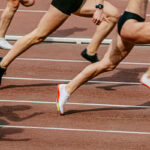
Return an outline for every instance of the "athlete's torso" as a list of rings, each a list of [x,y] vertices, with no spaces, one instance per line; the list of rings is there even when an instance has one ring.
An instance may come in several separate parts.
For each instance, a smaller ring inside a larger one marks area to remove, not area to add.
[[[128,0],[128,5],[126,10],[130,12],[132,12],[137,14],[144,18],[145,18],[146,11],[148,2],[148,0]]]

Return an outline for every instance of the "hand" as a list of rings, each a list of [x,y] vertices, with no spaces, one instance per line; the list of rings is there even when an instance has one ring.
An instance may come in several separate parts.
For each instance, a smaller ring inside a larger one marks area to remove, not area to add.
[[[102,21],[111,22],[109,20],[103,12],[103,9],[96,9],[95,13],[94,14],[92,19],[93,23],[96,23],[94,24],[99,25]]]

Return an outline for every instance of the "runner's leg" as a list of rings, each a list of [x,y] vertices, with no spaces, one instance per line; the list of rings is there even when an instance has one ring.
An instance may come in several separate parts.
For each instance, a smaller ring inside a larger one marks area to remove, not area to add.
[[[8,66],[14,59],[25,51],[34,44],[38,43],[42,41],[50,34],[58,28],[69,16],[63,13],[57,9],[53,6],[51,4],[50,8],[46,14],[44,15],[36,29],[34,30],[30,33],[26,35],[20,39],[15,43],[13,47],[3,59],[1,62],[1,67],[3,68],[7,68]]]
[[[104,12],[108,18],[109,20],[109,22],[103,21],[98,25],[97,26],[96,30],[94,34],[91,42],[88,46],[87,49],[87,53],[90,55],[94,55],[97,51],[99,46],[106,36],[110,33],[117,22],[120,15],[117,8],[113,6],[113,5],[106,1],[104,3]],[[79,10],[75,12],[75,15],[83,16],[88,17],[92,17],[95,11],[95,4],[96,6],[95,0],[85,0],[80,9]]]
[[[88,65],[84,70],[75,77],[72,81],[68,83],[66,87],[66,92],[67,90],[68,94],[71,94],[78,88],[83,84],[89,80],[104,72],[110,71],[114,69],[129,53],[133,47],[134,45],[125,41],[118,35],[117,38],[113,38],[113,40],[109,47],[107,52],[104,57],[101,61],[93,64]]]

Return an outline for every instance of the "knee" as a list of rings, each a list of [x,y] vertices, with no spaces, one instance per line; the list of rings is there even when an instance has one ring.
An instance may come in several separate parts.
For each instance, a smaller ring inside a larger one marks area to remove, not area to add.
[[[103,60],[100,65],[99,63],[99,67],[96,68],[96,75],[99,75],[97,74],[111,71],[113,71],[117,66],[118,65],[110,61],[107,61],[103,63]]]
[[[118,65],[112,62],[113,61],[108,60],[104,65],[103,70],[105,71],[103,72],[113,71],[117,66]]]
[[[34,44],[40,43],[40,42],[44,41],[45,37],[41,36],[43,35],[37,34],[36,34],[33,39],[32,42]]]
[[[85,75],[86,77],[86,73],[87,75],[90,71],[91,73],[92,76],[96,76],[100,74],[101,73],[110,71],[114,70],[117,66],[118,65],[114,63],[109,60],[110,61],[103,60],[102,61],[92,64],[88,66],[87,66],[85,70],[86,70]]]
[[[114,7],[111,12],[111,13],[106,16],[110,19],[109,20],[115,23],[117,23],[119,19],[120,15],[120,14],[119,10],[115,7]]]
[[[121,30],[121,33],[120,34],[122,38],[130,42],[135,43],[136,43],[136,42],[138,38],[137,34],[138,32],[138,30],[137,29],[133,27],[132,29],[131,26],[123,26]]]
[[[34,6],[35,0],[20,0],[20,3],[25,6],[28,7],[32,6],[33,4]]]
[[[33,36],[32,41],[33,44],[39,43],[43,41],[44,41],[44,40],[47,36],[47,34],[45,34],[42,32],[41,32],[37,29],[35,29],[32,33],[32,38]]]
[[[19,3],[19,0],[8,0],[7,7],[10,11],[16,11],[18,9],[20,1]]]

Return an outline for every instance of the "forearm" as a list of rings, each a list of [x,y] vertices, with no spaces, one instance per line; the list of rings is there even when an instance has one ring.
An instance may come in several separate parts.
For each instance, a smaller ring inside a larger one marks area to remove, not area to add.
[[[104,13],[103,12],[104,4],[104,0],[95,0],[95,5],[96,9],[93,15],[93,20],[92,18],[94,24],[95,23],[97,25],[98,25],[104,20],[108,21],[107,20],[107,19]]]
[[[102,4],[103,5],[104,4],[104,0],[95,0],[96,6],[98,4]]]

